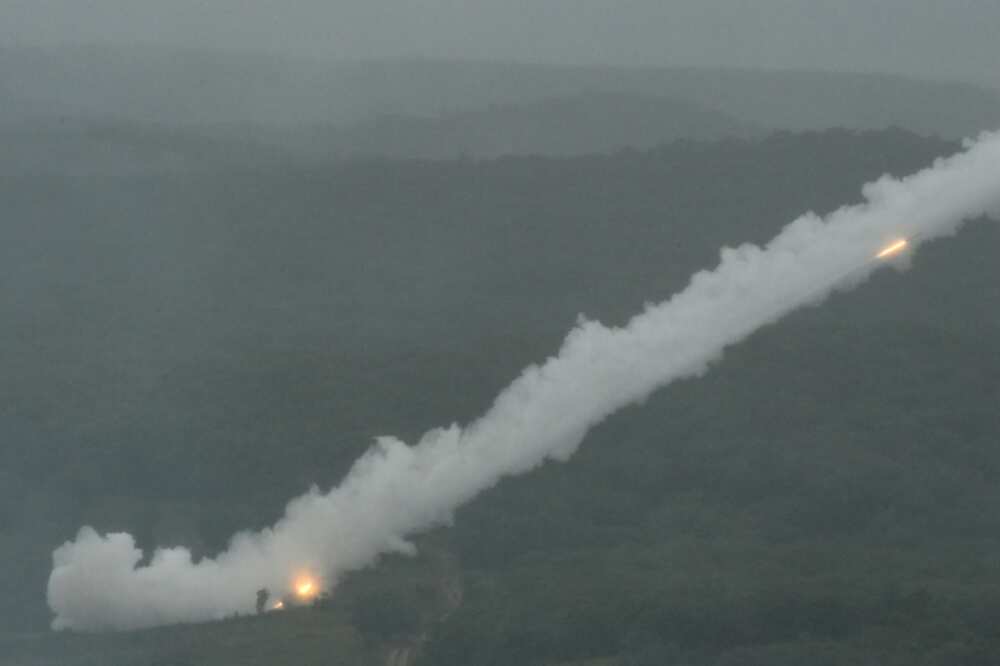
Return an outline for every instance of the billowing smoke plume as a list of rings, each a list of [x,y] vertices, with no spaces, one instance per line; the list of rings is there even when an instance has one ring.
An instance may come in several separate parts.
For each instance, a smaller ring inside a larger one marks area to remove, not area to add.
[[[146,565],[130,534],[100,535],[89,528],[55,551],[47,598],[55,616],[53,627],[86,630],[128,629],[177,622],[205,621],[254,610],[256,589],[289,592],[297,574],[312,573],[329,589],[343,573],[371,564],[381,553],[414,551],[406,536],[449,521],[454,510],[505,476],[524,473],[549,459],[566,460],[575,452],[588,429],[622,407],[638,401],[676,379],[699,375],[731,345],[796,308],[822,300],[833,290],[858,284],[882,264],[899,262],[898,258],[874,259],[879,250],[901,237],[912,240],[909,246],[955,232],[964,219],[1000,212],[1000,134],[985,134],[961,153],[902,181],[885,177],[864,187],[865,203],[837,211],[824,219],[809,213],[791,223],[764,248],[751,245],[722,250],[718,268],[694,275],[688,287],[665,302],[650,306],[621,329],[583,320],[569,333],[558,354],[539,366],[530,366],[498,396],[490,410],[472,424],[429,431],[413,446],[384,436],[357,462],[339,486],[324,494],[315,489],[291,501],[279,523],[260,532],[236,534],[225,553],[195,562],[183,548],[158,550]]]

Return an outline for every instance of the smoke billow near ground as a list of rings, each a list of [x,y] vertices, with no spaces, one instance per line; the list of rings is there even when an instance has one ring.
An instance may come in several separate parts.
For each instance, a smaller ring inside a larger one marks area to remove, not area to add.
[[[236,534],[225,552],[195,562],[184,548],[158,549],[145,564],[130,534],[101,535],[89,527],[54,552],[54,567],[48,583],[48,602],[55,615],[53,628],[92,631],[131,629],[171,623],[208,621],[254,610],[256,590],[265,586],[278,596],[290,593],[297,577],[310,574],[329,590],[344,573],[372,564],[382,553],[414,551],[407,536],[449,521],[454,510],[506,476],[527,472],[549,459],[566,460],[574,454],[589,429],[619,409],[680,378],[701,375],[730,346],[799,307],[820,302],[833,291],[858,285],[882,265],[904,266],[917,244],[954,233],[965,220],[1000,212],[1000,134],[994,132],[966,144],[965,151],[903,180],[886,177],[863,187],[865,202],[822,217],[809,213],[792,222],[764,247],[749,245],[723,249],[718,267],[695,274],[685,289],[663,303],[652,305],[619,329],[584,319],[569,333],[557,355],[527,369],[497,397],[491,408],[472,424],[431,430],[414,445],[384,436],[356,463],[341,484],[324,494],[315,488],[290,502],[281,521],[261,532]],[[902,238],[912,240],[905,252],[883,259],[874,258],[883,247]]]

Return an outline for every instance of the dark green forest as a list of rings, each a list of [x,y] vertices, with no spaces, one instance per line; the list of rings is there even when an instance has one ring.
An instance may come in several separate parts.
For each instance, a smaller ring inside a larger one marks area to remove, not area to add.
[[[868,284],[792,315],[730,350],[706,376],[674,384],[594,428],[574,458],[501,483],[458,511],[453,525],[417,537],[417,557],[388,556],[306,607],[207,624],[98,635],[52,632],[45,592],[53,550],[83,526],[132,532],[143,549],[184,544],[198,557],[219,552],[236,531],[270,526],[308,486],[333,487],[379,434],[414,440],[431,427],[472,421],[523,368],[554,353],[580,314],[614,325],[685,287],[692,272],[715,265],[722,246],[765,242],[794,217],[858,202],[861,185],[886,173],[904,176],[960,149],[958,137],[1000,125],[1000,96],[973,86],[868,74],[691,69],[570,67],[425,60],[329,63],[194,51],[1,48],[0,55],[0,492],[0,664],[15,666],[371,665],[406,666],[857,666],[975,666],[1000,664],[1000,226],[976,220],[956,237],[922,247],[909,271],[882,270]]]
[[[429,427],[474,418],[521,368],[552,353],[579,312],[612,324],[681,288],[692,271],[714,264],[720,245],[764,241],[796,215],[857,201],[860,184],[884,173],[907,174],[958,146],[906,132],[832,130],[751,140],[683,141],[600,156],[301,163],[275,156],[188,172],[5,174],[4,310],[0,549],[0,662],[18,664],[378,663],[418,635],[420,664],[993,664],[1000,659],[999,491],[1000,307],[996,224],[985,221],[919,252],[911,272],[879,274],[870,284],[794,315],[729,352],[707,377],[676,384],[596,428],[576,458],[503,483],[460,511],[454,525],[420,541],[426,552],[414,561],[394,557],[350,579],[313,609],[202,626],[93,637],[48,633],[44,589],[52,550],[83,524],[134,532],[144,547],[180,543],[211,554],[236,530],[267,525],[311,482],[330,487],[377,434],[417,435]]]

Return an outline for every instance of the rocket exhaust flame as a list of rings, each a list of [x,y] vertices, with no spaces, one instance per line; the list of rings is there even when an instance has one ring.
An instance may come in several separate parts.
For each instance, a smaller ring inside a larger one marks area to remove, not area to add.
[[[910,244],[907,239],[900,239],[887,246],[878,253],[875,258],[880,259],[888,258],[896,255],[908,248]]]
[[[317,587],[313,580],[306,578],[304,579],[299,579],[295,584],[294,588],[296,594],[300,600],[308,600],[314,597],[317,592]]]
[[[382,553],[414,553],[408,535],[449,522],[455,509],[507,476],[524,473],[550,460],[564,461],[573,455],[589,429],[622,407],[642,401],[654,391],[678,379],[701,375],[732,345],[796,309],[819,301],[835,290],[857,285],[885,263],[873,259],[872,251],[891,233],[903,239],[877,253],[880,259],[920,242],[953,234],[966,219],[1000,212],[1000,139],[1000,132],[966,144],[965,151],[905,179],[883,178],[864,187],[865,203],[840,209],[823,218],[811,213],[796,219],[763,247],[751,245],[723,249],[717,268],[695,274],[686,288],[661,304],[651,305],[621,328],[583,320],[568,334],[559,352],[540,366],[530,366],[496,398],[489,410],[472,424],[431,430],[412,446],[392,437],[381,437],[338,485],[324,494],[315,488],[290,502],[282,519],[261,532],[236,534],[225,553],[195,562],[186,548],[158,549],[146,563],[130,534],[101,535],[89,527],[55,551],[47,593],[56,629],[96,631],[211,620],[254,610],[254,589],[288,589],[288,573],[309,561],[327,589],[347,572],[371,565]]]

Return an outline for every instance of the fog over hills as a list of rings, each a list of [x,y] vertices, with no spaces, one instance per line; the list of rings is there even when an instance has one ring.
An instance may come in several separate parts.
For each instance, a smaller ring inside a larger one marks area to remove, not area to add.
[[[488,157],[531,154],[557,156],[610,152],[627,148],[644,149],[679,139],[691,140],[746,137],[762,132],[725,114],[681,100],[630,93],[596,93],[544,99],[519,105],[493,105],[486,109],[458,112],[433,118],[386,115],[355,125],[336,136],[334,143],[343,155],[421,158]]]
[[[381,115],[433,117],[483,111],[491,106],[534,104],[552,99],[599,93],[666,97],[728,115],[743,125],[777,129],[800,130],[840,126],[866,130],[897,126],[921,133],[955,137],[964,136],[1000,123],[1000,93],[968,84],[913,80],[897,76],[824,72],[721,69],[624,68],[512,64],[467,61],[411,60],[331,62],[257,55],[238,56],[221,52],[97,47],[86,49],[4,49],[0,61],[0,90],[6,99],[0,122],[31,116],[107,117],[153,124],[282,128],[355,124]]]

